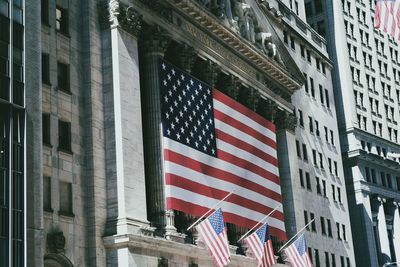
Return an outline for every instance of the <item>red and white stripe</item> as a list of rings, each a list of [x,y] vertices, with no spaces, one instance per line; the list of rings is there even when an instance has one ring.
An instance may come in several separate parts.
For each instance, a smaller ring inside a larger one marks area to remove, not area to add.
[[[270,239],[266,241],[264,248],[264,255],[265,255],[263,259],[263,264],[265,264],[261,266],[265,267],[270,266],[277,263],[274,253],[273,248],[272,242]]]
[[[400,0],[379,0],[376,2],[375,13],[375,23],[374,27],[377,29],[389,34],[392,37],[396,35],[400,37]]]
[[[203,220],[196,228],[199,233],[201,240],[205,243],[211,254],[213,258],[215,263],[218,267],[222,267],[227,265],[230,261],[230,256],[229,245],[226,232],[226,228],[225,227],[221,234],[217,235],[208,219]]]
[[[163,136],[166,205],[168,209],[176,209],[199,217],[206,212],[231,191],[237,189],[222,205],[225,221],[241,226],[251,228],[267,214],[282,202],[281,192],[277,160],[275,126],[257,114],[215,89],[213,95],[214,114],[218,153],[218,159]],[[269,219],[270,233],[282,239],[286,239],[283,211],[281,206]]]
[[[267,240],[263,245],[260,240],[256,233],[254,233],[245,238],[244,240],[248,247],[255,257],[260,267],[268,267],[272,265],[277,263],[275,257],[271,240]]]
[[[312,265],[311,261],[307,252],[305,252],[302,256],[300,255],[299,254],[297,249],[294,243],[285,249],[284,250],[287,257],[287,260],[291,263],[292,267],[312,267]]]

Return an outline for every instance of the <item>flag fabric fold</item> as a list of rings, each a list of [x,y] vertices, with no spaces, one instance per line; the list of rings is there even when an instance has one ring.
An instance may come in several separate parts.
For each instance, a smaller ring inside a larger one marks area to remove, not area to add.
[[[397,36],[398,40],[400,40],[400,0],[377,0],[375,4],[375,23],[374,25],[375,29],[380,30],[386,33],[393,37]]]
[[[159,59],[159,71],[162,131],[162,144],[163,148],[166,208],[177,210],[196,216],[201,216],[216,204],[221,199],[235,188],[235,192],[221,206],[224,212],[224,221],[245,227],[251,228],[282,202],[281,191],[277,160],[275,126],[264,118],[217,90],[161,59]],[[269,219],[270,233],[282,240],[286,239],[284,222],[283,209],[279,208]]]
[[[291,245],[284,249],[284,253],[286,254],[288,260],[292,267],[312,267],[312,263],[307,251],[307,246],[304,234],[302,234],[298,239],[291,244]]]
[[[272,265],[277,263],[275,257],[272,244],[268,230],[268,224],[263,224],[260,228],[250,235],[243,240],[247,245],[248,249],[252,252],[258,262],[259,266],[264,267],[268,267]]]
[[[208,249],[215,262],[216,266],[221,267],[226,266],[230,261],[230,256],[229,245],[228,241],[221,208],[219,209],[212,214],[200,223],[196,228],[202,241],[204,242]]]

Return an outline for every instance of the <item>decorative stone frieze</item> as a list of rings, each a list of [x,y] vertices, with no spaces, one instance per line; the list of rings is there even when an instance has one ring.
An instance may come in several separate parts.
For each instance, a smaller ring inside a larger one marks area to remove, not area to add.
[[[138,36],[142,28],[142,15],[137,12],[132,6],[127,6],[129,7],[123,7],[119,9],[118,19],[120,27],[121,27],[128,32],[136,36]]]
[[[63,233],[64,232],[55,232],[53,233],[48,233],[47,236],[47,248],[50,253],[60,253],[64,251],[66,241],[64,236]]]

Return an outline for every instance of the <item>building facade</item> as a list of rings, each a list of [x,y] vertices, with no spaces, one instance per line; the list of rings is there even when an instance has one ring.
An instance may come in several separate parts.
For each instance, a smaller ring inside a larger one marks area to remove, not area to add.
[[[278,157],[287,234],[291,237],[310,220],[316,218],[306,235],[315,266],[354,266],[354,260],[337,130],[332,86],[330,80],[332,63],[327,55],[325,41],[306,24],[303,3],[290,2],[177,0],[157,1],[104,1],[90,0],[77,3],[67,0],[42,0],[40,7],[36,1],[0,0],[1,36],[0,98],[2,143],[0,158],[2,174],[0,257],[4,266],[162,266],[210,266],[213,262],[207,251],[196,243],[196,233],[184,231],[193,219],[181,213],[165,209],[160,132],[160,99],[157,60],[162,58],[226,94],[276,124]],[[228,224],[228,233],[232,250],[232,266],[256,265],[254,258],[242,256],[244,248],[235,242],[247,230]]]
[[[400,196],[399,149],[399,97],[400,93],[399,78],[399,48],[398,41],[388,35],[374,29],[375,17],[375,1],[307,1],[307,21],[327,37],[331,57],[335,64],[334,86],[338,89],[335,98],[338,108],[338,118],[349,203],[355,253],[357,266],[380,266],[388,262],[395,262],[400,259],[399,230],[399,209],[398,204]]]
[[[297,160],[290,163],[296,166],[297,173],[292,174],[292,184],[289,188],[293,199],[287,207],[293,207],[293,211],[285,213],[287,218],[292,220],[290,224],[298,230],[310,221],[315,220],[307,229],[306,236],[308,243],[310,256],[314,266],[355,266],[350,220],[349,214],[351,213],[347,203],[346,188],[343,169],[335,102],[334,99],[335,89],[332,83],[333,62],[329,59],[327,41],[306,22],[305,1],[277,1],[278,8],[282,14],[282,24],[277,27],[288,50],[306,79],[304,86],[292,96],[292,100],[298,121],[295,133]]]

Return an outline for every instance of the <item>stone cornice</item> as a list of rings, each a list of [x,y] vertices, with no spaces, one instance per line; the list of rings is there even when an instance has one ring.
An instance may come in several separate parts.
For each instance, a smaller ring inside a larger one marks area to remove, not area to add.
[[[264,74],[272,80],[279,84],[284,88],[288,89],[292,94],[302,86],[302,79],[297,80],[286,70],[281,66],[256,49],[252,45],[229,29],[203,9],[196,3],[190,0],[165,0],[169,3],[177,8],[183,16],[189,16],[194,21],[211,33],[218,39],[229,45],[231,47],[241,56],[258,68],[263,71]]]

